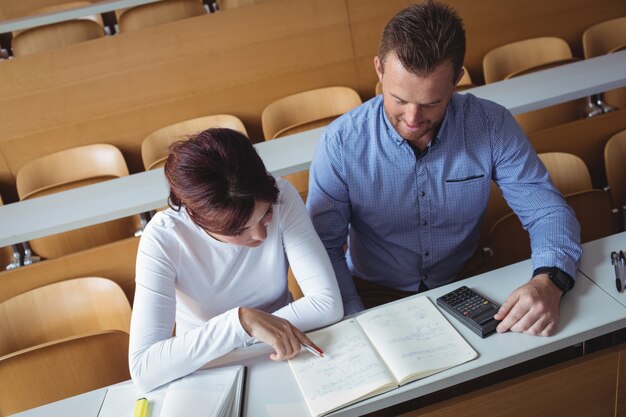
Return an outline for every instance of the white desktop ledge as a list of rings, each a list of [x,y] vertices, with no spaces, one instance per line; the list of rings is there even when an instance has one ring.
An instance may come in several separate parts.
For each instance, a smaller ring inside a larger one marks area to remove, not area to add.
[[[336,417],[350,417],[359,416],[382,409],[450,387],[558,350],[626,327],[626,309],[586,277],[578,272],[575,288],[563,298],[559,323],[556,334],[550,337],[531,336],[515,333],[495,334],[482,339],[444,312],[445,316],[479,354],[477,359],[445,371],[411,383],[375,397],[358,403],[331,414]],[[274,362],[268,359],[268,349],[261,345],[255,345],[240,351],[233,352],[220,361],[220,365],[236,362],[245,364],[248,368],[245,411],[244,415],[250,417],[309,416],[307,409],[287,362]],[[478,290],[501,304],[510,292],[527,281],[532,273],[531,261],[524,261],[504,268],[464,280],[463,284]],[[65,417],[69,416],[96,417],[106,389],[101,389],[17,414],[20,417]],[[454,283],[425,293],[434,303],[436,298],[461,285]],[[251,357],[250,351],[255,352],[255,356]]]
[[[165,206],[168,193],[161,168],[159,169],[38,198],[21,202],[0,206],[0,216],[4,225],[0,229],[0,247],[111,220],[159,208]],[[626,85],[626,51],[574,63],[463,91],[502,104],[514,113],[523,112],[574,99]],[[257,144],[255,146],[269,171],[275,175],[280,176],[308,169],[320,136],[324,127]]]
[[[98,14],[119,10],[131,7],[155,2],[160,0],[102,0],[86,6],[75,7],[70,9],[15,18],[0,21],[0,33],[8,33],[13,31],[51,24],[83,17]]]
[[[615,251],[619,253],[620,249],[626,252],[626,232],[622,232],[605,238],[583,244],[583,255],[578,269],[587,277],[618,302],[626,307],[626,291],[619,293],[616,287],[616,278],[615,271],[610,259],[610,252]]]

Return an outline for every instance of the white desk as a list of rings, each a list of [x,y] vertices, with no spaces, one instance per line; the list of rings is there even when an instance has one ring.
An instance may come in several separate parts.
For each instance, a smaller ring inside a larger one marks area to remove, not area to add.
[[[522,113],[588,96],[620,87],[626,85],[626,50],[618,53],[601,56],[602,60],[591,59],[579,61],[513,78],[462,91],[461,93],[470,92],[478,97],[489,99],[502,105],[508,109],[514,114]]]
[[[155,209],[165,206],[167,192],[160,169],[159,172],[145,172],[114,180],[35,199],[11,204],[0,207],[0,217],[5,224],[0,229],[0,247],[36,238]],[[498,102],[516,113],[535,109],[626,85],[626,51],[570,64],[464,91]],[[323,128],[313,130],[255,145],[270,172],[279,176],[308,169]]]
[[[91,5],[83,6],[70,9],[22,17],[0,21],[0,34],[45,25],[74,19],[91,15],[104,13],[131,7],[155,2],[160,0],[101,0]]]
[[[619,252],[621,250],[626,251],[626,232],[622,232],[605,238],[583,244],[583,254],[578,270],[606,292],[609,295],[626,307],[626,292],[620,293],[616,290],[615,275],[615,271],[610,259],[610,253],[613,251]]]
[[[582,274],[578,274],[576,287],[562,300],[561,315],[556,334],[550,337],[537,337],[514,333],[494,334],[483,340],[444,312],[451,322],[480,355],[477,359],[353,405],[331,415],[345,417],[358,416],[432,393],[523,362],[622,328],[626,327],[626,309]],[[248,366],[248,376],[245,415],[251,417],[309,416],[306,406],[287,363],[283,362],[273,362],[267,358],[267,349],[258,345],[251,348],[263,354],[245,358],[249,351],[235,352],[227,356],[230,361],[238,361]],[[475,288],[500,304],[512,290],[528,280],[533,270],[529,260],[465,280],[463,284]],[[17,414],[21,417],[66,417],[72,415],[84,417],[96,417],[105,389],[92,392]],[[423,293],[432,300],[461,284],[457,283]]]

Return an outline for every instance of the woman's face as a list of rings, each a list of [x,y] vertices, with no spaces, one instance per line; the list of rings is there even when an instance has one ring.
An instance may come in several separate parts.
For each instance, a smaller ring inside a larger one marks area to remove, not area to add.
[[[272,219],[273,212],[271,203],[257,201],[255,204],[255,209],[252,215],[244,227],[243,232],[237,235],[223,235],[211,232],[208,232],[211,236],[220,241],[239,246],[256,247],[260,245],[267,238],[267,228]]]

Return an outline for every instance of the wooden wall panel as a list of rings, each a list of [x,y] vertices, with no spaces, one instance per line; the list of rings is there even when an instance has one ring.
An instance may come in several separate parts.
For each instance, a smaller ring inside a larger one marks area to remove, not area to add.
[[[277,98],[303,90],[332,85],[357,86],[345,3],[333,0],[277,0],[248,7],[244,7],[75,45],[52,52],[20,57],[0,65],[0,79],[6,80],[0,103],[0,123],[3,127],[0,149],[13,175],[28,161],[54,151],[81,144],[104,142],[121,147],[132,173],[142,169],[139,152],[141,140],[153,130],[177,121],[214,113],[231,113],[241,118],[254,141],[261,141],[260,115],[264,107]],[[0,180],[5,187],[10,180],[5,176]]]
[[[51,260],[48,260],[12,270],[0,272],[0,302],[32,289],[63,280],[80,277],[94,276],[108,278],[119,284],[132,304],[134,296],[135,282],[135,264],[139,238],[130,238],[124,240]]]
[[[585,119],[529,134],[529,140],[538,153],[553,152],[567,152],[578,156],[584,160],[590,172],[594,188],[602,188],[606,186],[606,174],[604,168],[604,147],[609,138],[621,130],[626,129],[626,108],[610,113],[589,119]]]
[[[471,393],[404,414],[399,417],[471,417],[475,416],[508,417],[526,416],[543,417],[563,416],[574,417],[615,417],[615,400],[617,385],[618,354],[613,348],[539,371]]]
[[[546,2],[542,0],[445,0],[459,12],[464,21],[467,35],[467,51],[465,63],[474,82],[478,84],[483,84],[482,59],[486,52],[503,44],[527,38],[541,36],[558,36],[564,38],[572,47],[574,55],[582,57],[582,33],[588,27],[598,22],[625,15],[626,11],[623,0],[607,0],[600,2],[593,0],[559,0]],[[394,14],[414,1],[408,0],[347,0],[353,35],[360,94],[372,96],[377,78],[373,68],[373,57],[377,53],[379,37],[386,23]]]
[[[0,3],[0,19],[11,19],[31,14],[34,11],[45,7],[52,6],[68,2],[68,0],[2,0]]]

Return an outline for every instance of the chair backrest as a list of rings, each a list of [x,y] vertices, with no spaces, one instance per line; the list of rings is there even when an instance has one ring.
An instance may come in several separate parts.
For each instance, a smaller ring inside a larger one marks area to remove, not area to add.
[[[616,232],[613,219],[610,194],[603,190],[593,189],[570,194],[565,197],[568,204],[574,211],[581,227],[581,243],[584,243],[611,235]]]
[[[28,29],[22,31],[15,35],[12,41],[12,48],[13,54],[17,57],[59,48],[73,44],[103,37],[105,33],[102,25],[91,20],[83,19],[76,19]]]
[[[18,172],[16,178],[16,187],[21,200],[33,198],[128,175],[128,169],[121,153],[115,146],[104,144],[94,144],[68,149],[45,156],[32,161],[22,167]],[[130,217],[30,241],[33,251],[44,258],[54,258],[70,253],[90,248],[133,236],[140,222],[135,218]]]
[[[570,194],[576,192],[593,189],[590,173],[584,161],[577,156],[572,154],[559,152],[551,152],[549,153],[543,153],[538,155],[545,166],[556,188],[564,195]]]
[[[206,12],[200,0],[163,0],[152,3],[131,7],[125,10],[119,15],[118,20],[120,33],[128,32],[188,18],[206,14]]]
[[[604,148],[604,163],[608,185],[609,185],[612,199],[614,206],[624,212],[626,204],[626,130],[622,130],[610,138],[607,142]]]
[[[4,247],[0,247],[0,272],[4,270],[6,267],[14,262],[14,250],[9,246]],[[0,195],[0,207],[4,204],[1,196]],[[0,345],[2,342],[0,339]]]
[[[111,280],[97,277],[87,277],[60,281],[30,290],[0,303],[0,356],[41,344],[69,337],[101,330],[120,330],[128,333],[130,328],[131,307],[121,287]]]
[[[108,330],[69,338],[37,346],[0,357],[0,416],[5,416],[127,380],[130,376],[128,365],[128,348],[129,338],[127,333],[117,330]]]
[[[581,227],[581,243],[592,241],[615,233],[611,204],[609,194],[602,190],[592,189],[578,192],[565,196],[566,203],[573,209]],[[515,213],[511,212],[496,222],[489,233],[489,246],[493,253],[493,258],[490,262],[492,267],[497,268],[530,258],[531,253],[529,236]]]
[[[543,153],[538,155],[544,164],[556,188],[564,195],[580,191],[588,190],[593,188],[590,174],[584,161],[576,155],[566,153],[554,152]],[[488,245],[489,235],[491,229],[497,221],[506,215],[512,212],[502,194],[496,184],[492,181],[490,194],[485,214],[481,226],[481,245]]]
[[[543,68],[546,64],[567,62],[573,58],[570,47],[565,40],[555,37],[538,37],[515,42],[498,47],[488,52],[483,59],[483,69],[486,84],[502,80],[515,73],[521,71],[528,71],[532,68],[541,66]]]
[[[531,254],[529,235],[522,225],[519,219],[515,213],[511,212],[500,219],[494,224],[489,233],[489,247],[492,249],[493,257],[490,261],[492,268],[498,268],[530,258]]]
[[[67,149],[33,160],[22,167],[18,172],[16,178],[16,185],[20,201],[56,192],[65,185],[106,180],[126,176],[129,172],[122,154],[116,147],[106,144],[94,144]]]
[[[211,127],[218,127],[229,128],[240,132],[247,136],[247,132],[241,120],[233,115],[220,114],[201,117],[179,122],[159,129],[149,134],[142,142],[141,151],[143,163],[146,170],[158,168],[163,166],[168,155],[170,145],[176,141],[184,139],[189,135],[200,132]]]
[[[294,94],[277,100],[267,106],[262,113],[262,128],[266,140],[273,139],[300,131],[327,125],[335,118],[353,109],[362,103],[357,91],[347,87],[327,87]]]
[[[219,10],[226,10],[256,4],[261,2],[264,0],[217,0]]]
[[[28,13],[30,15],[42,14],[61,11],[65,10],[72,9],[94,5],[92,1],[82,0],[78,0],[76,1],[71,1],[64,3],[51,5],[36,9]],[[92,20],[97,23],[104,28],[104,23],[100,14],[90,15],[81,17],[76,19]]]
[[[584,54],[585,58],[591,58],[609,53],[626,47],[626,16],[606,21],[592,26],[585,30],[582,38]]]

